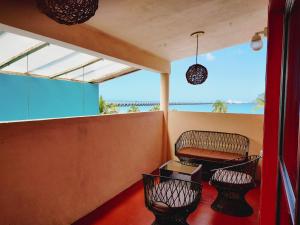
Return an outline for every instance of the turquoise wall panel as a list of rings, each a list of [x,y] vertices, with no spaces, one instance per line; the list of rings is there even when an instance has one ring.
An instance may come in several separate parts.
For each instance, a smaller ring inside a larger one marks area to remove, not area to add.
[[[74,82],[59,80],[52,80],[41,78],[36,78],[23,76],[5,75],[0,74],[0,121],[22,120],[48,118],[55,118],[79,116],[96,115],[98,114],[98,84],[91,84]]]

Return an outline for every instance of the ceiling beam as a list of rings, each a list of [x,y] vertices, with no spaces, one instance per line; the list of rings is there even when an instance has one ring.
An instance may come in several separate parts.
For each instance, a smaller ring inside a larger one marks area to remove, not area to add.
[[[128,68],[123,70],[122,70],[118,72],[112,73],[105,75],[105,77],[104,77],[90,81],[90,83],[99,83],[113,79],[119,77],[130,74],[131,73],[139,71],[141,69],[133,68]]]
[[[22,76],[26,76],[38,78],[49,78],[49,77],[36,74],[30,73],[26,73],[11,71],[6,71],[0,70],[0,75],[13,75]]]
[[[50,77],[50,79],[54,79],[69,73],[83,68],[90,65],[100,61],[104,59],[97,58],[99,59],[95,59],[88,62],[84,64],[82,64],[78,66],[71,68],[56,74]]]
[[[38,78],[50,79],[49,77],[36,74],[30,73],[22,73],[18,72],[6,71],[1,71],[0,69],[0,76],[3,75],[9,75],[16,76],[14,75],[23,76]],[[85,82],[78,80],[72,80],[61,78],[59,80],[76,82],[83,83],[88,83],[90,82]]]
[[[128,68],[115,73],[111,73],[99,79],[97,79],[90,81],[84,81],[73,79],[59,78],[58,80],[72,81],[75,82],[86,83],[90,83],[95,84],[103,82],[129,74],[135,72],[139,71],[141,69],[132,68]],[[9,71],[1,71],[0,69],[0,75],[10,75],[27,76],[37,78],[53,79],[53,78],[46,76],[41,75],[32,73],[25,73]]]
[[[6,0],[1,2],[0,24],[1,23],[0,29],[5,29],[6,31],[17,32],[22,35],[40,39],[46,42],[48,42],[79,51],[88,53],[100,58],[102,57],[140,69],[147,69],[155,72],[164,73],[170,72],[170,62],[167,60],[145,50],[139,48],[122,40],[107,34],[102,31],[84,24],[69,26],[59,24],[46,16],[39,11],[36,6],[35,0]]]
[[[50,44],[48,43],[43,43],[34,46],[26,50],[19,54],[12,57],[4,62],[0,63],[0,70],[12,64],[13,63],[18,61],[37,51],[38,51],[43,48],[44,48]]]

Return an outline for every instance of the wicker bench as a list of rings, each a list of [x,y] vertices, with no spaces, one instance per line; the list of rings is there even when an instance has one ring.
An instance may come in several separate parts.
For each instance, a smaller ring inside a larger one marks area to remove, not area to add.
[[[195,163],[202,164],[202,170],[204,175],[213,169],[224,166],[225,162],[248,155],[249,145],[249,139],[242,135],[233,133],[229,133],[209,131],[190,130],[185,132],[181,134],[175,144],[175,154],[181,161],[185,161]]]

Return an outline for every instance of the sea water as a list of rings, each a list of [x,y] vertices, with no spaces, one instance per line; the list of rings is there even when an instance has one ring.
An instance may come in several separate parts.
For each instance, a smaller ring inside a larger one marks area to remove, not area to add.
[[[264,110],[263,108],[257,108],[257,107],[255,103],[236,103],[232,104],[227,104],[227,113],[248,114],[263,114]],[[170,111],[180,111],[199,112],[212,112],[213,108],[213,104],[200,104],[198,105],[170,105],[169,108]],[[154,106],[138,106],[139,110],[143,112],[148,111]],[[120,107],[119,106],[118,111],[122,113],[128,112],[129,107]]]

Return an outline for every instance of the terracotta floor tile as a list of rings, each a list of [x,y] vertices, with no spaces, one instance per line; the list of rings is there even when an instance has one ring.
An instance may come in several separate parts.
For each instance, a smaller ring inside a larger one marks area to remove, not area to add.
[[[150,211],[148,211],[144,204],[144,195],[142,182],[138,182],[125,191],[91,213],[74,223],[72,225],[149,225],[154,221],[154,217]],[[201,202],[195,212],[189,216],[188,221],[190,225],[258,225],[258,217],[259,201],[260,189],[258,187],[249,192],[246,196],[247,200],[254,210],[254,215],[247,217],[235,217],[216,212],[209,207],[215,198],[217,193],[213,187],[204,182],[203,185],[203,193]]]

